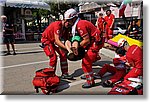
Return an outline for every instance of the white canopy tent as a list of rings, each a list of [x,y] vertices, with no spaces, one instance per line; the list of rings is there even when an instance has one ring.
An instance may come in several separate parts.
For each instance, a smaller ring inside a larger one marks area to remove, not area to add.
[[[37,1],[33,0],[0,0],[2,5],[8,7],[24,8],[30,8],[39,9],[43,9],[50,10],[50,8],[48,4],[43,1],[35,0]]]
[[[0,0],[0,6],[7,7],[16,8],[20,8],[20,15],[23,15],[24,18],[17,18],[20,19],[21,25],[20,23],[16,23],[20,25],[18,26],[21,26],[21,32],[20,30],[18,31],[17,32],[18,35],[21,35],[21,38],[20,36],[16,39],[26,39],[25,33],[26,35],[25,26],[25,17],[26,19],[31,15],[26,15],[25,12],[26,8],[27,10],[30,9],[40,9],[49,10],[50,12],[50,7],[46,2],[45,4],[44,0]],[[15,19],[17,19],[16,16]],[[14,15],[16,15],[15,13]]]

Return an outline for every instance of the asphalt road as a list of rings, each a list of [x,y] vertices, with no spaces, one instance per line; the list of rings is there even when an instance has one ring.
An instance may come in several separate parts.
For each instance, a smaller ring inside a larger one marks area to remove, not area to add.
[[[46,57],[43,51],[39,46],[39,43],[24,43],[20,44],[16,44],[16,49],[17,55],[12,55],[4,56],[1,52],[2,66],[1,64],[2,71],[3,83],[2,88],[3,86],[2,93],[3,94],[23,94],[27,95],[38,94],[43,94],[40,92],[41,93],[36,93],[32,84],[32,80],[35,74],[35,72],[36,70],[48,67],[49,61],[48,57]],[[83,95],[87,94],[91,95],[105,95],[112,88],[107,88],[102,86],[101,83],[108,78],[109,78],[110,75],[107,73],[103,79],[97,79],[96,82],[96,86],[89,89],[84,89],[83,90],[82,85],[85,81],[85,80],[80,79],[80,76],[84,74],[83,73],[81,66],[81,60],[79,61],[74,61],[76,62],[69,61],[69,73],[73,75],[75,79],[76,80],[61,80],[61,82],[58,89],[58,92],[53,94],[66,95],[77,95],[81,94]],[[93,70],[94,72],[98,72],[104,63],[112,63],[112,59],[103,55],[101,55],[102,59],[98,61],[93,64]],[[59,77],[61,75],[59,59],[58,57],[57,70],[56,68],[56,73]],[[2,49],[2,52],[3,52],[7,51],[6,50],[4,45],[1,45]]]

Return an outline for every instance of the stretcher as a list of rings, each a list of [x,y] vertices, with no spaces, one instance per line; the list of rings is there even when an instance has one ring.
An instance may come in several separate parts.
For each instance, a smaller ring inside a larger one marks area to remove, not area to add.
[[[142,47],[143,46],[143,42],[142,42],[138,40],[136,40],[121,34],[119,34],[117,35],[111,39],[107,41],[109,42],[108,43],[117,47],[118,47],[118,44],[117,43],[120,38],[125,38],[131,47],[131,45],[137,45],[139,45],[137,46]]]

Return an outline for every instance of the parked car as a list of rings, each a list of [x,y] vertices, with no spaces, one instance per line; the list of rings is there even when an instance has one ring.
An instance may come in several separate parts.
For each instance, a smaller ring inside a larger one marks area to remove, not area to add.
[[[119,33],[124,34],[126,31],[127,30],[120,27],[115,27],[113,31],[113,34],[116,35]]]

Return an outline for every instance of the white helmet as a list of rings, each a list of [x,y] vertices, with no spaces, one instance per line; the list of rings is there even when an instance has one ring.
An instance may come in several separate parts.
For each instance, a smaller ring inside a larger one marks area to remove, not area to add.
[[[8,18],[4,15],[1,16],[2,19],[5,18],[7,19]]]
[[[100,11],[98,14],[98,15],[102,14],[103,16],[103,12]]]
[[[64,14],[64,18],[65,20],[70,19],[71,19],[78,16],[77,11],[76,10],[71,8],[72,9],[67,10]]]
[[[120,38],[118,41],[118,47],[122,47],[127,40],[124,38]]]

